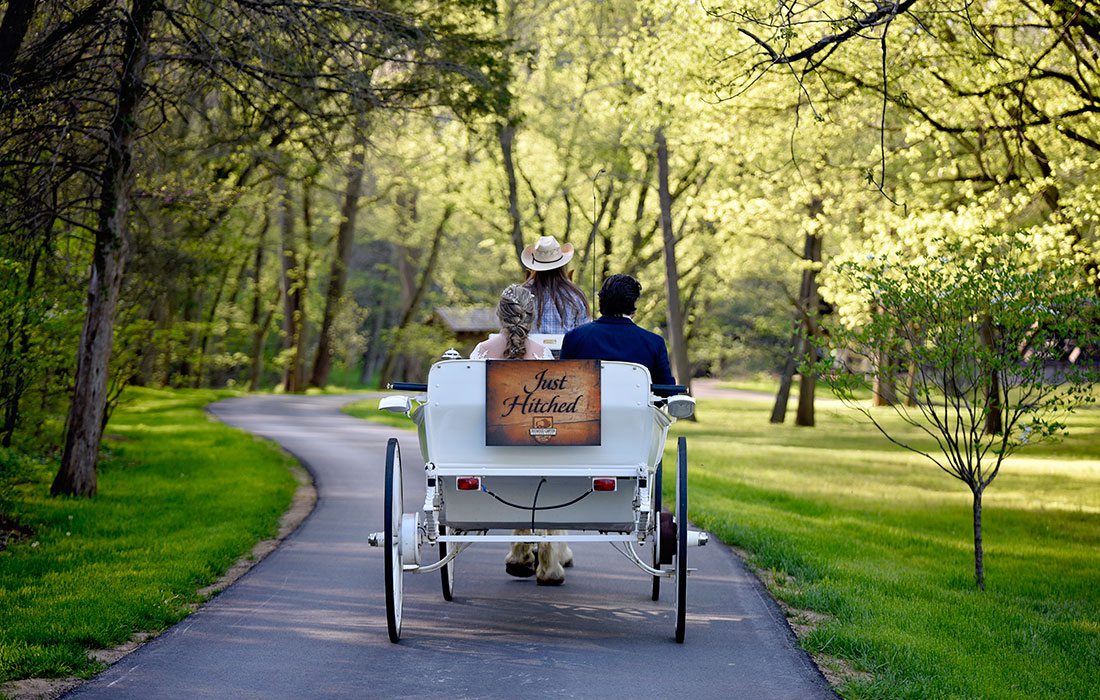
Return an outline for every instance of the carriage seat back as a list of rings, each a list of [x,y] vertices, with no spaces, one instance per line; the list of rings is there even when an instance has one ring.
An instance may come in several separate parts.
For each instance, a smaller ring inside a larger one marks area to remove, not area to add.
[[[424,406],[420,427],[423,446],[427,449],[426,459],[439,467],[450,466],[532,468],[547,467],[655,466],[662,453],[669,423],[668,417],[651,405],[650,398],[651,377],[648,369],[638,364],[607,361],[601,362],[601,444],[597,446],[532,445],[528,446],[486,446],[486,360],[451,360],[436,363],[430,370],[428,381],[428,403]]]

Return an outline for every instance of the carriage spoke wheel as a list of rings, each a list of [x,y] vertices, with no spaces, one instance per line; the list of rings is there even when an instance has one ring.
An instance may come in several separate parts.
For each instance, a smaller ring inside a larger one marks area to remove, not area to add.
[[[677,449],[676,514],[676,538],[677,546],[675,566],[676,598],[676,642],[683,643],[685,635],[686,604],[688,567],[687,560],[688,511],[687,504],[687,453],[686,438],[682,436],[678,438]]]
[[[453,601],[454,569],[455,562],[453,560],[440,568],[441,581],[443,596],[446,601]],[[438,546],[440,560],[444,559],[448,553],[448,543],[441,541]],[[443,526],[441,534],[448,535],[452,533],[449,527]]]
[[[661,551],[660,547],[661,535],[662,489],[662,462],[659,460],[654,476],[654,496],[652,500],[653,506],[651,516],[653,523],[652,564],[653,568],[661,569]],[[651,598],[655,601],[659,600],[660,592],[661,576],[652,576],[652,587]]]
[[[385,565],[386,573],[385,584],[387,624],[390,641],[395,643],[399,641],[401,629],[403,590],[403,576],[401,530],[402,510],[403,506],[400,449],[397,439],[391,438],[387,445],[385,484],[385,511],[384,516],[385,538]],[[415,543],[407,543],[409,547]]]

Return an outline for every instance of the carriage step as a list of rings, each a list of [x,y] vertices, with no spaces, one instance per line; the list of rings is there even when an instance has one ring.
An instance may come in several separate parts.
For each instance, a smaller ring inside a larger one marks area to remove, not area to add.
[[[384,540],[384,532],[375,532],[369,534],[367,540],[369,546],[374,547],[379,547],[383,546]]]

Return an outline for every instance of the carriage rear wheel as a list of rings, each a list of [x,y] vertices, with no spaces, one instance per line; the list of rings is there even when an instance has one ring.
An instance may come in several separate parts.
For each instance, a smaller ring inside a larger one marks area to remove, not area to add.
[[[443,596],[446,601],[453,601],[454,572],[454,567],[455,563],[453,560],[440,568],[441,581]],[[439,549],[439,557],[442,561],[448,555],[448,543],[440,541],[438,545]],[[447,525],[442,528],[441,534],[448,535],[452,532]]]
[[[661,566],[661,550],[660,546],[661,534],[662,490],[662,467],[663,461],[659,461],[654,476],[654,493],[652,514],[653,524],[652,567],[659,570]],[[651,598],[655,601],[659,600],[660,592],[661,576],[652,576],[652,587]]]
[[[390,641],[396,643],[400,640],[403,593],[403,574],[401,528],[403,501],[400,452],[398,440],[392,437],[387,444],[385,483],[385,508],[384,517],[385,539],[385,567],[386,571],[385,584],[387,625]]]
[[[677,449],[676,514],[676,536],[677,546],[675,566],[676,598],[676,642],[684,643],[685,631],[687,580],[688,569],[687,560],[688,510],[687,503],[687,451],[686,438],[682,436],[678,438]]]

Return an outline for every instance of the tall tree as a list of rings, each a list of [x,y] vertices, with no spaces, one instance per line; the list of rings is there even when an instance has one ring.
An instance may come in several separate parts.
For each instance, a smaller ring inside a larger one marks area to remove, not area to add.
[[[155,0],[134,0],[123,24],[122,67],[114,100],[114,115],[107,133],[105,163],[99,178],[99,208],[84,325],[80,340],[72,399],[68,415],[66,440],[59,470],[51,487],[51,493],[90,496],[96,494],[96,464],[107,397],[107,374],[113,343],[115,315],[125,267],[130,254],[129,223],[133,181],[132,161],[134,141],[138,132],[141,103],[145,90],[145,72],[156,4]]]
[[[820,307],[820,298],[817,279],[818,269],[822,259],[822,236],[806,232],[803,257],[806,262],[801,284],[798,304],[802,317],[803,351],[803,366],[800,372],[799,398],[795,421],[796,426],[811,427],[815,425],[815,406],[816,374],[812,365],[816,359],[813,341],[819,335],[818,318]],[[820,215],[821,202],[818,198],[811,203],[811,218]]]
[[[302,358],[300,352],[304,321],[304,300],[306,279],[301,261],[302,253],[296,231],[292,189],[284,177],[280,177],[277,189],[281,190],[280,222],[281,264],[281,285],[283,297],[283,339],[284,357],[283,390],[291,394],[305,389],[300,383]]]
[[[310,386],[323,387],[328,384],[334,348],[332,334],[336,316],[344,299],[350,257],[363,182],[366,150],[368,141],[365,120],[359,120],[356,125],[343,200],[337,231],[335,247],[325,298],[324,311],[320,329],[318,346],[310,379]]]
[[[665,264],[666,293],[668,312],[668,333],[674,370],[677,380],[690,390],[692,374],[687,351],[684,327],[683,308],[680,301],[680,277],[677,266],[675,245],[676,241],[672,225],[672,200],[669,185],[669,154],[663,127],[658,127],[655,134],[660,210],[660,222],[663,238],[663,251]]]

